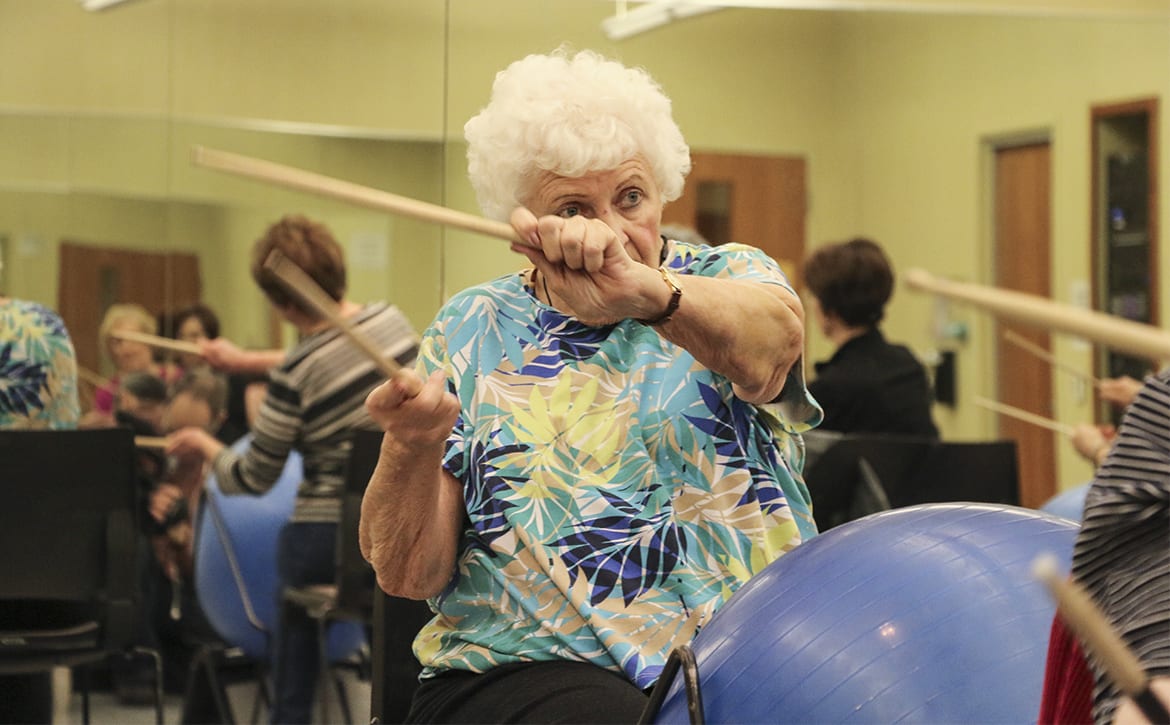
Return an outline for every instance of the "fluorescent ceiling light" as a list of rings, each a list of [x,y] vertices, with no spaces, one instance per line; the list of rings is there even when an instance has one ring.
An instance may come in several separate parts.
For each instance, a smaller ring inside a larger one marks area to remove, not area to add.
[[[631,10],[620,10],[615,16],[602,20],[602,30],[610,40],[619,40],[651,30],[676,20],[714,11],[723,8],[716,5],[674,0],[658,0],[640,6]]]
[[[615,40],[626,38],[663,26],[675,20],[715,10],[731,8],[813,10],[920,12],[946,14],[984,14],[1014,16],[1125,19],[1162,19],[1170,17],[1170,9],[1164,0],[654,0],[628,10],[626,0],[617,0],[618,12],[602,21],[602,29],[609,38]]]
[[[88,11],[97,11],[104,10],[108,8],[128,2],[130,0],[78,0],[82,7]]]

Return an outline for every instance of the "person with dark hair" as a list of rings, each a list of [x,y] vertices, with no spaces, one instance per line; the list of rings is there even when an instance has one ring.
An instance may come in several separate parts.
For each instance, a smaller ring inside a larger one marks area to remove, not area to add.
[[[226,374],[227,386],[226,418],[216,429],[216,437],[229,446],[250,431],[254,411],[266,390],[268,370],[283,361],[283,351],[269,350],[257,354],[261,361],[257,366],[232,364],[247,354],[220,336],[220,320],[212,308],[203,303],[197,303],[177,311],[171,318],[172,334],[176,339],[200,346],[200,354],[182,354],[179,361],[185,371],[210,367]],[[223,355],[224,350],[238,351],[240,355],[234,359]],[[250,401],[257,401],[256,405],[250,405]]]
[[[908,348],[888,342],[879,327],[894,286],[894,272],[882,248],[870,239],[858,238],[822,247],[806,258],[803,278],[813,297],[812,313],[824,335],[837,347],[831,359],[815,364],[816,376],[809,384],[810,393],[823,406],[825,417],[819,428],[843,433],[858,432],[901,434],[938,438],[938,431],[931,414],[932,394],[925,368]]]
[[[277,590],[335,581],[334,556],[346,465],[355,430],[375,427],[364,407],[365,398],[383,379],[378,367],[338,329],[286,289],[264,263],[275,249],[304,271],[337,305],[337,310],[387,358],[411,366],[418,351],[418,338],[408,319],[397,308],[382,302],[362,305],[346,300],[346,269],[341,246],[325,226],[300,215],[289,215],[272,225],[254,245],[250,272],[275,310],[300,331],[300,340],[271,373],[267,393],[252,429],[252,442],[242,453],[227,446],[202,427],[188,426],[168,435],[167,454],[182,457],[197,455],[210,462],[220,489],[227,494],[263,494],[277,483],[289,454],[294,448],[302,455],[305,477],[299,488],[292,517],[279,536]],[[275,697],[270,715],[273,723],[308,723],[317,679],[320,647],[316,625],[302,609],[278,604],[278,623],[273,637],[272,666]]]

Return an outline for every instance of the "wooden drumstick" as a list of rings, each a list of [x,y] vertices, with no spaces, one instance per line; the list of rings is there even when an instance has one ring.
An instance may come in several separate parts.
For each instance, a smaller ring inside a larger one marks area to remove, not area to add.
[[[1049,419],[1029,412],[1019,408],[976,396],[972,401],[977,405],[1010,417],[1071,436],[1073,435],[1074,430],[1073,426]]]
[[[1170,334],[1158,328],[1111,315],[1063,304],[1044,298],[1019,292],[940,279],[922,269],[910,269],[902,276],[910,288],[970,303],[991,312],[997,316],[1079,336],[1119,351],[1157,360],[1170,358]]]
[[[387,378],[399,377],[402,369],[395,360],[385,357],[370,340],[338,312],[336,303],[310,276],[278,250],[274,249],[265,260],[264,267],[273,273],[284,286],[318,314],[326,319],[371,360]],[[413,395],[417,394],[421,388],[415,386],[409,392]],[[412,381],[416,378],[403,378]]]
[[[165,437],[153,436],[135,436],[134,441],[136,447],[143,448],[162,449],[166,447],[167,440]]]
[[[1044,349],[1011,330],[1005,330],[1003,334],[1004,339],[1045,361],[1055,368],[1065,371],[1088,382],[1095,387],[1101,383],[1100,379],[1058,360]]]
[[[508,224],[316,173],[260,159],[195,145],[193,152],[193,161],[196,165],[331,198],[382,211],[478,233],[512,242],[523,242]]]
[[[201,347],[194,343],[139,332],[124,330],[110,330],[109,336],[137,342],[153,347],[183,353],[201,355]]]
[[[1095,656],[1108,676],[1121,692],[1131,697],[1151,723],[1170,723],[1170,714],[1149,688],[1149,681],[1139,661],[1113,629],[1105,617],[1082,586],[1073,579],[1060,576],[1054,557],[1049,555],[1037,559],[1033,565],[1033,575],[1045,583],[1057,603],[1058,612],[1072,631],[1076,634],[1087,650]]]

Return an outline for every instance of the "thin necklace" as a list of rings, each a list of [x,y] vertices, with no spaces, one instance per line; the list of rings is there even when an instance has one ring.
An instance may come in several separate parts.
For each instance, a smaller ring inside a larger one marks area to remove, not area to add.
[[[545,297],[549,306],[554,306],[551,299],[547,284],[547,275],[540,275],[540,277]]]

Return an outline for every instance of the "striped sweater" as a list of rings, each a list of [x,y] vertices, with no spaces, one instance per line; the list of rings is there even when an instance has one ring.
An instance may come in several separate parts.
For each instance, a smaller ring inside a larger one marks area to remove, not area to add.
[[[1072,573],[1087,589],[1150,675],[1170,675],[1170,368],[1147,378],[1141,392],[1127,410],[1114,445],[1087,494],[1082,527],[1075,544]],[[1119,697],[1116,688],[1097,666],[1093,666],[1096,682],[1093,700],[1093,719],[1099,723],[1110,723]]]
[[[227,493],[263,494],[276,484],[291,450],[297,450],[303,458],[304,476],[298,490],[292,521],[336,523],[340,517],[340,503],[346,466],[354,430],[375,428],[364,407],[365,397],[385,378],[372,361],[335,329],[330,328],[304,337],[288,354],[281,366],[271,372],[267,395],[252,429],[253,441],[243,454],[225,447],[212,462],[221,490]],[[355,327],[371,339],[374,346],[403,366],[411,366],[418,351],[418,338],[410,322],[398,309],[382,302],[364,306],[351,320]]]

